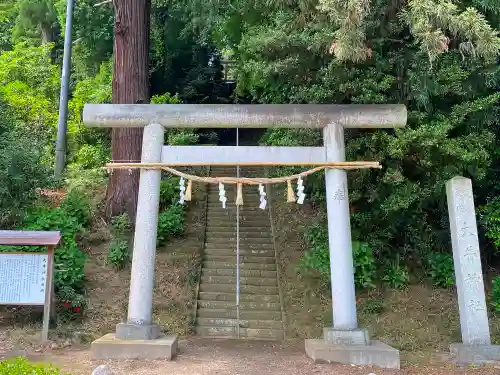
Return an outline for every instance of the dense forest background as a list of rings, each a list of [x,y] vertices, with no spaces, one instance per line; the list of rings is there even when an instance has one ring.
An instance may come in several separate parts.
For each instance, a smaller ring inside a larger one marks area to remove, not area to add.
[[[500,257],[500,127],[500,76],[499,53],[500,4],[499,0],[468,0],[457,3],[445,0],[349,0],[153,0],[151,11],[150,75],[152,101],[158,103],[403,103],[409,108],[408,128],[395,130],[353,130],[348,133],[347,160],[377,160],[385,167],[379,171],[363,170],[349,173],[353,236],[360,249],[369,248],[377,267],[390,267],[402,278],[410,270],[451,264],[451,249],[444,183],[457,174],[472,178],[480,224],[480,240],[485,263],[493,268]],[[51,180],[58,109],[65,8],[64,0],[5,0],[0,6],[0,221],[2,227],[20,227],[35,203],[40,188],[54,187],[56,182]],[[109,103],[112,97],[114,11],[111,3],[98,5],[92,0],[78,0],[74,11],[73,50],[68,130],[68,164],[66,175],[68,184],[86,178],[102,181],[107,178],[98,169],[111,157],[109,131],[85,128],[80,120],[84,103]],[[260,142],[275,145],[318,145],[321,141],[321,135],[313,130],[268,130]],[[324,226],[318,222],[307,235],[312,245],[304,263],[312,268],[325,260]],[[318,209],[323,209],[323,179],[319,176],[307,181],[308,194]],[[170,143],[194,143],[202,141],[203,134],[169,133]],[[223,81],[222,59],[234,60],[235,89]]]

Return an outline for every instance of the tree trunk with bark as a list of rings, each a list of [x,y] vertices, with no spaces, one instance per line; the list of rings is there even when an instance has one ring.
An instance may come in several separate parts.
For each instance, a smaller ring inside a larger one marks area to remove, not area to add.
[[[150,12],[151,4],[150,0],[114,0],[115,18],[114,61],[113,84],[113,103],[120,104],[149,103],[149,42]],[[106,214],[109,217],[125,213],[134,221],[136,212],[139,180],[139,171],[115,170],[110,177],[107,191]],[[140,161],[143,128],[112,129],[112,161]]]

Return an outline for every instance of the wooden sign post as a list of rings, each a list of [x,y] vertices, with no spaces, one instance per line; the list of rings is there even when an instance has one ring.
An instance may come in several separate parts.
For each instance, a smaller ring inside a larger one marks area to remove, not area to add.
[[[0,253],[0,305],[21,305],[44,306],[43,324],[41,338],[42,344],[48,340],[48,331],[54,292],[53,276],[54,272],[54,250],[61,238],[60,232],[24,231],[0,231],[0,245],[21,246],[46,246],[49,251],[39,253],[17,252]]]

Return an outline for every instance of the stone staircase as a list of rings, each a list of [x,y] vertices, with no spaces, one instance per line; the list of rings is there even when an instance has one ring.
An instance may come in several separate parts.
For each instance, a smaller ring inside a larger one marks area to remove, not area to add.
[[[210,185],[208,189],[206,236],[201,279],[198,297],[197,324],[197,332],[200,336],[226,338],[245,338],[275,340],[283,340],[283,328],[281,307],[277,276],[274,246],[268,209],[264,210],[259,209],[259,195],[257,187],[243,186],[244,205],[240,209],[240,320],[238,326],[236,303],[236,210],[235,204],[236,188],[226,184],[227,207],[223,209],[219,199],[218,185]],[[236,168],[213,167],[211,176],[236,176]],[[242,168],[240,175],[246,177],[262,175],[263,169]]]

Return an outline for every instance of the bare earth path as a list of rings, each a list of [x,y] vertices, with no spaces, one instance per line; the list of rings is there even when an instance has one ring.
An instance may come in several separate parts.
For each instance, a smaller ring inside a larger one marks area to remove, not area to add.
[[[307,374],[322,375],[424,375],[436,374],[443,375],[467,374],[474,375],[500,375],[500,366],[493,366],[474,369],[457,369],[452,366],[422,367],[406,367],[401,370],[385,370],[367,367],[319,364],[315,364],[304,355],[303,345],[295,345],[281,346],[277,344],[268,342],[247,342],[231,340],[211,340],[195,338],[180,341],[180,353],[173,362],[161,361],[150,361],[146,362],[132,361],[91,361],[89,349],[65,349],[58,351],[47,352],[39,357],[32,357],[33,360],[51,362],[74,375],[91,375],[92,369],[101,364],[108,364],[116,375],[158,375],[162,374],[175,375],[263,375],[280,374],[303,375]]]

